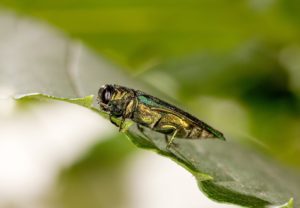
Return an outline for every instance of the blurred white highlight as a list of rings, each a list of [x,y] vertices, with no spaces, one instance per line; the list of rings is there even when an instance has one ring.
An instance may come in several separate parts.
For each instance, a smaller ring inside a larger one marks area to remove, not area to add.
[[[15,106],[15,101],[12,99],[1,99],[0,97],[0,117],[1,115],[0,119],[1,121],[1,117],[7,117],[11,115],[12,114],[13,114]]]
[[[192,208],[238,208],[239,206],[218,203],[209,199],[199,190],[195,178],[186,170],[167,158],[158,155],[152,152],[143,152],[134,157],[130,162],[131,166],[126,180],[129,184],[125,186],[129,188],[129,208],[157,208],[161,207],[168,208],[181,208],[185,207]]]
[[[6,109],[10,108],[12,100],[2,100],[0,108],[0,180],[0,207],[41,207],[37,204],[55,183],[55,179],[61,170],[69,166],[94,144],[111,133],[111,125],[94,112],[76,105],[57,102],[57,103],[49,105],[39,105],[24,112],[18,112],[8,117],[2,114]]]

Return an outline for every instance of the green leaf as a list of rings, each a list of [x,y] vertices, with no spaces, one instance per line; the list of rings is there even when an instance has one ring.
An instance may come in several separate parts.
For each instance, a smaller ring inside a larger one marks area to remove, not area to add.
[[[199,187],[211,198],[220,202],[227,202],[237,204],[248,207],[257,207],[278,206],[287,202],[290,198],[300,194],[300,177],[286,168],[282,167],[278,164],[265,156],[229,140],[225,142],[217,140],[196,140],[178,139],[175,141],[176,145],[171,148],[170,151],[166,149],[166,144],[163,135],[146,129],[142,135],[136,127],[129,131],[129,136],[134,143],[138,143],[139,147],[144,145],[139,141],[146,137],[149,143],[145,148],[152,148],[159,153],[170,157],[180,164],[187,168],[195,177],[198,182]],[[295,206],[299,205],[299,201],[296,201]],[[288,206],[293,207],[290,201]],[[205,174],[206,178],[201,177]],[[152,146],[149,145],[151,142]]]
[[[34,94],[21,95],[14,97],[21,102],[23,101],[24,102],[32,100],[43,101],[48,101],[52,99],[55,100],[63,101],[75,104],[89,108],[91,108],[93,103],[93,99],[94,97],[95,96],[91,95],[81,98],[76,98],[72,99],[56,97],[54,96],[37,93],[32,93]]]
[[[166,143],[163,135],[146,128],[144,129],[143,133],[139,131],[136,125],[132,125],[126,133],[130,140],[139,147],[153,150],[160,154],[170,158],[188,170],[194,175],[201,190],[209,197],[217,201],[236,204],[247,207],[255,207],[255,208],[272,206],[292,208],[293,204],[292,196],[296,198],[300,195],[300,177],[263,155],[228,139],[228,141],[212,140],[199,140],[175,139],[175,145],[168,149],[166,147]],[[38,94],[24,96],[17,98],[18,102],[37,100],[41,101],[58,100],[80,105],[91,109],[100,112],[100,111],[92,106],[92,96],[88,96],[83,98],[70,99]],[[295,206],[299,205],[299,201],[295,201]]]

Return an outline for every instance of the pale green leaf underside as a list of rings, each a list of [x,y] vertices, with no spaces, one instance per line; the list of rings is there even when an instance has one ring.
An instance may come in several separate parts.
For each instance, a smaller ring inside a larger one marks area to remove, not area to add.
[[[62,98],[49,95],[42,94],[38,93],[31,93],[33,94],[29,94],[23,95],[15,96],[15,100],[16,99],[20,101],[32,101],[34,100],[41,101],[56,100],[63,101],[80,105],[84,107],[91,108],[93,101],[94,96],[92,95],[87,96],[82,98],[76,98],[72,99],[68,98]]]
[[[176,146],[172,147],[170,151],[166,149],[166,143],[163,135],[145,128],[143,134],[138,130],[135,125],[128,124],[130,127],[126,133],[130,140],[135,144],[140,147],[154,150],[160,154],[169,157],[192,173],[195,177],[201,190],[210,198],[220,202],[232,203],[248,207],[267,207],[290,208],[299,205],[298,201],[293,201],[292,197],[296,198],[300,191],[300,187],[296,185],[300,183],[300,178],[264,156],[231,141],[207,140],[197,140],[175,139]],[[103,116],[107,117],[107,115],[93,107],[93,96],[89,96],[82,98],[69,99],[40,94],[30,94],[28,95],[16,97],[18,102],[31,101],[44,101],[48,102],[52,100],[63,101],[83,106],[99,113]]]

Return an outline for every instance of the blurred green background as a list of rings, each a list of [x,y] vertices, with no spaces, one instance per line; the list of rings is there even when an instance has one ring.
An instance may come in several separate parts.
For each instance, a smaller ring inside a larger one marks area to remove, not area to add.
[[[1,0],[0,4],[5,8],[16,11],[18,15],[29,16],[44,21],[66,33],[69,37],[82,42],[120,67],[129,75],[163,92],[200,118],[221,128],[225,135],[257,148],[271,155],[279,161],[297,169],[300,168],[300,55],[300,2],[295,0],[244,0],[238,1],[230,0],[180,0],[174,1],[142,0],[138,1],[132,0],[42,0]],[[66,184],[82,173],[82,171],[99,165],[94,158],[102,158],[99,152],[92,155],[96,148],[86,160],[82,169],[77,169],[81,162],[66,172]],[[116,154],[122,158],[122,150]],[[122,145],[127,145],[122,140]],[[110,146],[115,148],[116,144]]]

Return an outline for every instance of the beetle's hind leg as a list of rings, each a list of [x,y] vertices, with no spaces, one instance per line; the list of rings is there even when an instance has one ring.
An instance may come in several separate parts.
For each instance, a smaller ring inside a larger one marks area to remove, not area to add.
[[[141,127],[141,125],[137,124],[137,127],[139,131],[143,134],[144,134],[144,129],[145,128]]]
[[[145,134],[144,130],[145,131],[143,127],[139,124],[137,124],[137,128],[144,137],[148,139],[149,137]]]
[[[174,142],[176,135],[178,131],[179,130],[175,129],[170,139],[169,139],[167,134],[165,134],[165,138],[167,145],[167,149],[170,149],[172,145],[175,145],[176,146]]]

